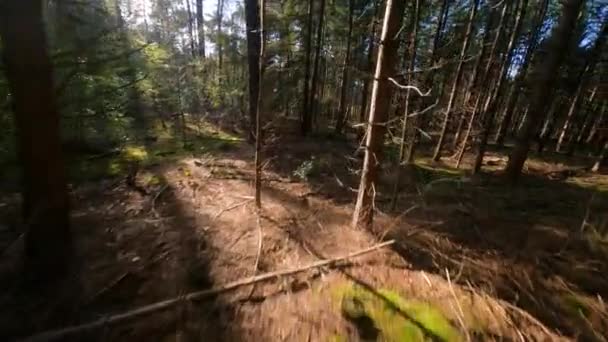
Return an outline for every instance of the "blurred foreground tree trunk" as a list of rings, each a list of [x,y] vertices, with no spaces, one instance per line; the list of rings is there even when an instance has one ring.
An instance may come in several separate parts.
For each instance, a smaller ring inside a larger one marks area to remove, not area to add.
[[[370,112],[367,127],[367,132],[363,165],[355,210],[352,223],[354,227],[362,227],[369,228],[373,220],[373,215],[375,184],[382,157],[382,150],[386,128],[386,122],[392,97],[392,86],[387,79],[393,76],[399,43],[398,34],[401,25],[402,15],[405,5],[405,0],[387,0],[386,5],[381,37],[373,83],[370,105]]]
[[[532,139],[538,130],[538,127],[544,117],[544,112],[547,108],[547,99],[552,93],[560,67],[566,55],[565,51],[569,48],[571,39],[576,26],[578,16],[584,0],[564,0],[562,7],[562,13],[558,23],[548,40],[547,53],[543,63],[539,68],[532,76],[533,85],[531,101],[528,111],[528,113],[524,119],[522,127],[518,133],[516,144],[509,157],[509,160],[505,170],[505,176],[511,181],[516,181],[521,174],[521,171],[527,158]]]
[[[23,213],[27,229],[25,237],[25,264],[27,272],[37,279],[49,279],[63,274],[67,271],[72,251],[72,243],[69,222],[69,209],[67,185],[60,140],[59,114],[57,110],[52,73],[52,66],[48,55],[46,38],[43,21],[43,2],[38,0],[0,0],[0,34],[3,45],[3,55],[8,82],[12,93],[20,160],[22,165],[23,197]]]

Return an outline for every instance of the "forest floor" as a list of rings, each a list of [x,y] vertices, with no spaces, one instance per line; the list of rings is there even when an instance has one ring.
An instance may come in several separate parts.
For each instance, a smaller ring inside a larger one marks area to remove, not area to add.
[[[167,309],[125,322],[109,325],[59,340],[90,341],[349,341],[364,340],[409,341],[433,339],[450,341],[479,340],[576,340],[605,341],[608,337],[608,309],[603,301],[608,297],[608,244],[605,214],[608,210],[608,176],[581,171],[589,162],[584,158],[563,160],[554,154],[531,158],[521,184],[507,187],[495,171],[507,162],[503,151],[491,151],[482,176],[471,177],[450,163],[432,163],[422,157],[417,166],[404,170],[397,208],[390,210],[396,168],[387,164],[376,198],[378,212],[373,232],[350,228],[360,159],[351,143],[319,136],[303,139],[283,128],[290,122],[280,122],[281,129],[269,128],[262,196],[263,207],[258,218],[253,200],[253,149],[227,126],[208,123],[186,149],[163,143],[163,137],[147,146],[124,148],[118,162],[114,157],[87,161],[87,170],[104,168],[117,176],[73,185],[73,227],[78,253],[78,277],[43,293],[28,293],[18,286],[18,277],[11,261],[19,254],[19,232],[0,225],[3,245],[0,309],[0,339],[10,340],[54,328],[77,325],[203,289],[212,288],[257,274],[297,267],[360,250],[389,239],[397,240],[392,246],[331,267],[313,268],[301,273],[240,287],[207,300],[181,301]],[[14,223],[19,202],[17,194],[1,193],[0,216]],[[122,172],[135,165],[137,172],[128,172],[136,182],[126,182]]]

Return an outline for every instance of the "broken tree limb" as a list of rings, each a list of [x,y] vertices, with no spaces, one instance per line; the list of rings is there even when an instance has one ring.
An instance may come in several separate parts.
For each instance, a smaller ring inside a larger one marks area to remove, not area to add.
[[[54,341],[95,329],[105,327],[169,308],[181,302],[188,300],[199,300],[211,297],[243,286],[257,283],[271,279],[300,273],[312,269],[332,265],[345,260],[350,259],[374,252],[395,243],[395,240],[391,240],[354,252],[338,257],[318,261],[305,266],[261,274],[256,276],[249,277],[234,281],[218,287],[189,293],[184,295],[141,307],[125,312],[109,316],[84,324],[40,333],[24,339],[25,342],[46,341]]]

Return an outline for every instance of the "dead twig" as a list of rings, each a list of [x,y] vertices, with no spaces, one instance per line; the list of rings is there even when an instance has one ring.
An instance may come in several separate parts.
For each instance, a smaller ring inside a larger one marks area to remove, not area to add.
[[[156,202],[157,200],[163,192],[167,189],[169,185],[167,184],[166,184],[157,192],[152,201],[151,208],[151,210],[153,214],[156,218],[159,218],[159,216],[156,210]]]
[[[45,341],[50,341],[64,339],[69,336],[73,336],[79,333],[89,331],[122,322],[169,308],[185,300],[199,300],[208,298],[240,287],[257,283],[271,279],[300,273],[311,269],[333,265],[346,260],[354,258],[377,251],[395,243],[394,239],[373,246],[338,257],[318,261],[305,266],[266,273],[255,276],[244,278],[215,288],[189,293],[185,295],[140,307],[126,312],[105,317],[85,324],[44,332],[25,339],[24,342]]]
[[[254,200],[252,199],[249,199],[242,201],[232,205],[219,211],[214,217],[213,220],[217,220],[222,214],[228,211],[235,209],[248,203]]]

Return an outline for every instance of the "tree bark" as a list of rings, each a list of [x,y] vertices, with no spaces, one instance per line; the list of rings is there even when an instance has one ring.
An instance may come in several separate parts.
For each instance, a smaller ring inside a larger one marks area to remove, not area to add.
[[[247,41],[248,66],[249,74],[249,114],[250,128],[248,136],[249,141],[252,142],[256,141],[254,131],[256,130],[257,114],[257,107],[259,92],[260,77],[259,70],[259,64],[261,47],[260,34],[259,35],[260,27],[260,13],[257,0],[246,0],[245,3],[246,19]]]
[[[301,119],[301,134],[306,135],[310,132],[312,125],[312,118],[310,108],[310,73],[311,61],[312,39],[313,17],[313,0],[308,0],[307,30],[307,33],[305,39],[305,74],[303,92],[303,101]]]
[[[392,96],[392,87],[388,80],[394,73],[394,67],[396,60],[399,43],[397,35],[401,24],[403,10],[405,5],[405,0],[387,0],[379,49],[378,53],[371,98],[366,140],[366,147],[356,205],[352,222],[352,226],[369,228],[373,221],[373,211],[376,176],[382,159],[382,150],[386,128],[382,123],[386,122]]]
[[[516,77],[512,84],[505,101],[506,106],[501,120],[499,126],[496,138],[496,144],[500,147],[502,147],[507,134],[508,129],[511,125],[516,104],[517,104],[518,98],[527,76],[529,67],[536,49],[537,45],[548,8],[549,0],[541,0],[543,1],[540,6],[536,18],[534,27],[530,32],[526,44],[527,48],[525,53],[524,60]]]
[[[433,157],[433,161],[439,161],[445,140],[450,118],[450,113],[454,104],[457,92],[457,90],[463,71],[464,60],[467,52],[474,25],[474,20],[477,12],[479,0],[474,0],[470,13],[466,31],[459,58],[456,74],[454,78],[447,107],[444,114],[444,118],[439,139],[436,145]]]
[[[562,7],[562,13],[557,24],[548,41],[547,54],[544,59],[543,65],[539,67],[534,78],[535,82],[532,95],[529,109],[523,123],[522,128],[518,134],[518,138],[514,148],[511,153],[505,171],[505,175],[509,181],[517,181],[521,174],[521,171],[527,158],[531,142],[540,122],[542,121],[543,113],[546,107],[546,99],[550,95],[555,84],[558,72],[566,54],[564,53],[568,48],[575,29],[578,16],[584,0],[564,0]]]
[[[2,0],[0,4],[0,34],[3,45],[2,49],[8,83],[11,92],[17,130],[17,137],[22,173],[23,216],[27,227],[25,238],[25,265],[27,273],[35,279],[45,280],[64,275],[68,271],[73,249],[69,221],[69,209],[67,183],[61,148],[59,119],[54,92],[52,66],[48,53],[43,18],[43,1],[25,0],[16,1]]]
[[[205,31],[204,27],[203,6],[203,0],[196,0],[196,16],[197,20],[198,38],[198,52],[200,57],[204,58],[206,57],[205,48]]]
[[[342,70],[342,77],[340,99],[337,122],[336,121],[335,133],[339,135],[341,134],[347,119],[346,114],[346,102],[347,88],[349,87],[348,78],[348,68],[350,67],[351,43],[353,27],[354,5],[354,0],[349,0],[349,22],[347,38],[347,45],[345,55],[344,64]]]

